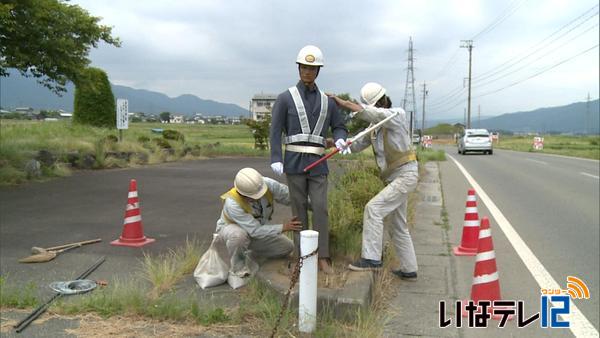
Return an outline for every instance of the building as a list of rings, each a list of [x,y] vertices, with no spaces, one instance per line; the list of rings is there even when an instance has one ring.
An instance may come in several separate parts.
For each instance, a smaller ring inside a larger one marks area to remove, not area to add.
[[[251,100],[250,104],[250,108],[251,116],[253,120],[259,121],[263,120],[269,116],[270,116],[273,105],[276,101],[277,95],[271,94],[264,94],[255,94]]]

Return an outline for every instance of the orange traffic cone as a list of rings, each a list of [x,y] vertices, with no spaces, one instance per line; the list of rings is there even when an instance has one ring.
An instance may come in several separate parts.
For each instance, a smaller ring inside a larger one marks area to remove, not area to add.
[[[471,295],[471,299],[476,306],[479,301],[494,301],[501,300],[500,291],[499,277],[497,269],[493,244],[489,220],[486,216],[481,219],[481,227],[479,233],[478,247],[472,285]],[[463,301],[462,317],[467,317],[468,313],[465,308],[468,303],[468,300]],[[495,319],[499,319],[503,316],[499,314],[491,316]],[[488,309],[488,313],[492,313],[494,309],[491,305]],[[480,308],[476,313],[482,312]]]
[[[131,179],[129,189],[124,221],[124,227],[120,238],[111,242],[111,245],[122,246],[139,247],[154,242],[155,239],[145,237],[143,231],[141,212],[139,206],[139,201],[137,189],[137,184],[135,179]]]
[[[460,246],[454,247],[453,250],[454,255],[459,256],[474,256],[477,252],[479,228],[479,220],[477,208],[477,203],[474,189],[469,189],[466,202],[466,208],[464,218],[464,222],[461,242]]]

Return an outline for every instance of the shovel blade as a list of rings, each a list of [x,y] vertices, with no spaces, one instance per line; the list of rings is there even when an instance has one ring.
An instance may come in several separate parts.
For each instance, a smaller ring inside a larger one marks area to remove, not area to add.
[[[56,253],[52,252],[45,252],[26,257],[19,260],[20,263],[36,263],[47,262],[52,260],[56,257]]]

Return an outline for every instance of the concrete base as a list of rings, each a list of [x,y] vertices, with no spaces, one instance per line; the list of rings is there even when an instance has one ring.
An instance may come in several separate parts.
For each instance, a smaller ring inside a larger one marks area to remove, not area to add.
[[[368,310],[372,300],[374,277],[372,272],[353,272],[348,274],[347,278],[342,288],[337,289],[325,288],[319,288],[317,292],[317,311],[320,313],[328,312],[336,319],[350,321],[356,320],[359,312]],[[282,299],[289,288],[290,282],[289,276],[282,275],[279,271],[280,267],[285,263],[281,260],[271,260],[264,263],[256,276],[258,280],[280,294]],[[291,293],[290,308],[298,308],[298,288],[297,284]]]

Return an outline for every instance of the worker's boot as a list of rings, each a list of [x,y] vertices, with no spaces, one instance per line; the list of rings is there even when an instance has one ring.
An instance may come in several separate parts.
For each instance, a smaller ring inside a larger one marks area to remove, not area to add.
[[[318,262],[319,270],[325,273],[326,274],[333,274],[333,272],[334,272],[331,264],[331,260],[328,258],[319,258]]]

